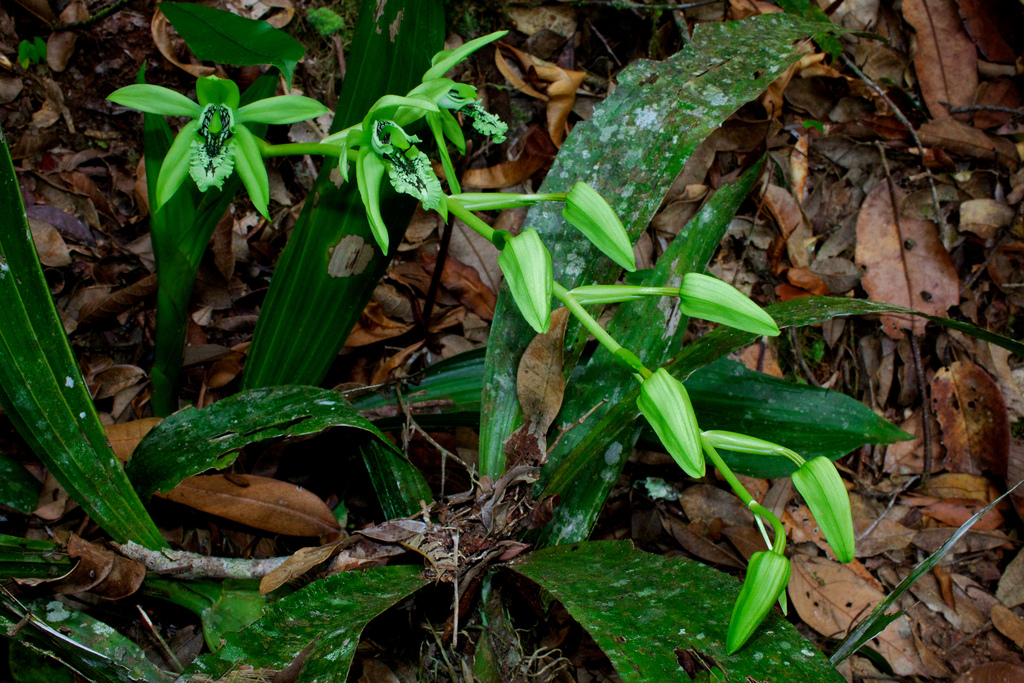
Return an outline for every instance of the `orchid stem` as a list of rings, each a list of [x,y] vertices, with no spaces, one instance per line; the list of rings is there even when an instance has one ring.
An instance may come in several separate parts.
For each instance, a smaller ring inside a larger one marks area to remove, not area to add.
[[[346,148],[336,145],[317,143],[293,143],[273,145],[257,138],[262,157],[274,157],[294,155],[320,155],[337,157],[346,152]]]
[[[457,196],[447,196],[447,206],[449,211],[490,242],[500,250],[504,248],[505,243],[509,236],[506,230],[496,230],[459,203]]]
[[[610,352],[619,364],[624,366],[645,379],[653,373],[646,368],[636,355],[623,347],[609,334],[598,323],[566,289],[558,283],[553,282],[553,295],[560,300],[591,334]]]

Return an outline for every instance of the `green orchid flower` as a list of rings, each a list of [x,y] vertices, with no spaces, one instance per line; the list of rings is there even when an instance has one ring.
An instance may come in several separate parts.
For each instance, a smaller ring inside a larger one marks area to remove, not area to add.
[[[158,210],[180,188],[187,175],[191,177],[203,193],[213,187],[220,189],[233,172],[237,172],[257,209],[264,217],[268,217],[269,183],[258,140],[246,127],[246,123],[289,124],[317,117],[329,111],[323,104],[302,96],[281,96],[264,99],[239,108],[240,96],[238,86],[231,80],[210,76],[198,79],[196,87],[198,103],[172,90],[155,85],[137,84],[119,89],[106,98],[116,103],[148,113],[170,116],[186,116],[192,119],[180,131],[164,159],[157,182],[153,210]]]

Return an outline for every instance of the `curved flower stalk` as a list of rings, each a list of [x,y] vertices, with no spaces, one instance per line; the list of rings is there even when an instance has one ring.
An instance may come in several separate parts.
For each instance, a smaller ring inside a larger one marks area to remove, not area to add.
[[[329,111],[323,104],[302,96],[277,96],[239,107],[239,87],[231,80],[210,76],[197,79],[197,103],[170,89],[148,84],[135,84],[117,90],[106,99],[144,112],[172,116],[187,116],[192,119],[179,132],[165,158],[160,170],[153,206],[155,212],[179,189],[187,176],[191,176],[200,190],[204,192],[212,187],[221,188],[225,180],[237,171],[256,208],[263,216],[268,217],[269,183],[258,140],[244,124],[250,123],[287,124],[314,118]]]

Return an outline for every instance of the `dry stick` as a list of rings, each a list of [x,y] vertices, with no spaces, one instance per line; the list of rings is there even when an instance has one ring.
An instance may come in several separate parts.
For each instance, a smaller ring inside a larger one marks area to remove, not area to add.
[[[911,334],[910,341],[915,371],[922,400],[922,433],[924,452],[923,475],[923,483],[927,484],[931,472],[933,453],[932,448],[931,427],[930,420],[931,416],[929,402],[928,388],[924,380],[923,367],[919,344],[916,336]]]
[[[802,350],[794,328],[790,326],[789,330],[790,338],[793,345],[795,355],[799,364],[807,379],[813,386],[820,388],[821,384],[816,378],[803,357]]]
[[[581,7],[607,7],[613,9],[656,10],[683,10],[713,4],[720,4],[725,0],[699,0],[695,2],[680,4],[647,4],[630,2],[623,0],[598,1],[594,0],[569,0],[557,3],[560,7],[565,5]],[[516,7],[538,7],[550,4],[542,0],[541,2],[510,2],[507,6]]]
[[[858,541],[869,536],[870,534],[883,519],[893,506],[898,496],[905,492],[921,476],[915,475],[909,479],[896,491],[890,495],[888,503],[884,511],[876,519],[864,532],[857,536],[856,540]]]
[[[932,461],[932,453],[929,397],[923,374],[919,345],[911,323],[909,333],[912,352],[922,406],[922,433],[924,452],[923,474],[925,482],[929,478]],[[880,143],[876,143],[879,150],[888,186],[892,213],[899,240],[899,248],[908,295],[912,297],[913,293],[906,261],[903,257],[904,240],[899,216],[900,214],[896,199],[895,187],[885,153],[884,146]]]
[[[405,416],[407,421],[407,429],[415,432],[422,436],[425,440],[442,454],[442,463],[440,496],[444,497],[446,465],[446,460],[449,456],[465,468],[474,484],[477,482],[472,468],[455,454],[449,451],[432,438],[428,433],[419,426],[401,395],[400,389],[396,385],[396,394],[400,408]],[[406,444],[406,455],[408,450],[408,444]]]
[[[209,578],[218,579],[261,579],[286,561],[289,557],[280,557],[261,559],[243,559],[206,556],[184,551],[168,550],[151,550],[134,542],[130,541],[124,544],[112,543],[113,547],[124,557],[144,564],[149,571],[160,574],[169,574],[178,578],[189,579]]]
[[[160,634],[146,613],[141,606],[137,604],[136,607],[142,617],[143,621],[150,631],[167,656],[169,661],[175,668],[176,673],[180,673],[185,669],[177,658],[175,654]]]
[[[861,71],[845,53],[840,56],[844,63],[890,107],[898,120],[903,124],[910,134],[918,150],[929,184],[936,213],[936,219],[941,225],[943,244],[949,249],[950,234],[945,221],[942,217],[940,204],[933,176],[930,170],[924,164],[925,151],[916,130],[902,112],[886,94],[882,88],[876,84]]]
[[[553,451],[564,436],[575,427],[583,424],[594,412],[609,400],[605,398],[595,405],[577,420],[576,420],[567,427],[563,429],[561,427],[559,433],[555,440],[548,449],[549,453]]]
[[[950,114],[969,113],[980,111],[985,111],[1010,114],[1017,118],[1024,117],[1024,108],[1013,108],[994,105],[975,105],[953,106],[946,102],[940,101],[940,104],[947,106]]]

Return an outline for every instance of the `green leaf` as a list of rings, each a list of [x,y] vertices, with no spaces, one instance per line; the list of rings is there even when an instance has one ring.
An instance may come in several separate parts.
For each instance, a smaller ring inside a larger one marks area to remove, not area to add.
[[[185,679],[200,673],[215,679],[242,665],[280,670],[289,665],[306,647],[310,649],[297,679],[298,683],[317,681],[345,683],[361,632],[370,620],[427,583],[418,568],[410,566],[391,566],[356,572],[344,572],[316,582],[267,607],[264,616],[242,632],[226,635],[227,645],[217,652],[199,657],[184,673]]]
[[[0,327],[0,406],[45,465],[67,491],[105,531],[120,542],[132,540],[152,548],[163,546],[165,542],[129,483],[106,438],[87,387],[73,355],[39,263],[7,144],[0,130],[0,298],[4,303],[4,323]]]
[[[792,449],[808,460],[821,456],[834,460],[866,443],[888,444],[913,438],[856,400],[840,393],[786,381],[753,371],[734,361],[721,359],[692,373],[685,381],[702,430],[720,430],[755,435],[763,439]],[[790,476],[796,467],[787,459],[779,457],[764,458],[719,448],[719,452],[731,467],[748,476],[767,478]]]
[[[599,105],[590,120],[575,127],[562,147],[539,192],[568,192],[574,182],[583,181],[608,200],[613,211],[622,221],[631,242],[646,228],[671,184],[695,148],[731,114],[759,94],[803,54],[798,45],[822,26],[781,14],[771,14],[738,22],[698,24],[690,43],[682,51],[661,62],[636,61],[621,72],[615,92]],[[488,374],[484,390],[480,445],[480,473],[494,477],[504,471],[503,441],[520,425],[521,417],[517,402],[508,400],[506,387],[513,386],[521,356],[533,335],[532,329],[516,319],[504,285],[498,300],[488,351]],[[577,239],[574,229],[548,207],[534,207],[524,222],[542,233],[555,261],[555,278],[566,288],[615,282],[622,269],[602,257],[594,244]],[[572,321],[566,333],[567,372],[571,371],[588,337],[579,325]],[[646,150],[660,150],[655,164],[645,156]],[[625,372],[603,369],[610,379],[625,376]],[[597,403],[593,402],[575,416],[575,420]],[[627,345],[636,354],[640,348]]]
[[[418,469],[392,447],[377,440],[371,440],[359,445],[360,450],[379,501],[387,520],[412,516],[422,511],[422,503],[429,503],[433,500],[430,487]]]
[[[221,647],[222,639],[229,633],[240,632],[262,616],[267,599],[259,594],[258,581],[227,580],[219,582],[210,580],[196,580],[185,582],[159,578],[147,578],[142,590],[145,594],[173,603],[190,610],[201,619],[204,639],[210,650],[215,651]]]
[[[142,648],[104,623],[80,611],[71,610],[63,603],[55,599],[43,600],[23,605],[5,592],[0,598],[11,619],[0,615],[0,624],[7,633],[17,633],[12,638],[64,665],[88,680],[98,683],[155,683],[171,680],[171,676],[165,674],[147,660]],[[13,627],[23,619],[25,624],[18,630]]]
[[[837,666],[848,657],[855,653],[870,640],[880,633],[904,612],[900,611],[892,615],[885,614],[921,576],[931,571],[934,567],[969,530],[972,526],[1006,497],[1019,487],[1020,481],[1015,486],[994,500],[959,527],[947,541],[921,563],[894,588],[892,592],[876,605],[872,612],[847,634],[831,657],[832,663]]]
[[[35,510],[41,488],[41,483],[29,473],[23,464],[10,458],[6,454],[0,453],[0,503],[25,514],[30,514]]]
[[[745,648],[730,656],[725,645],[730,612],[741,587],[734,578],[681,556],[671,559],[635,550],[629,541],[600,541],[560,546],[539,551],[508,567],[549,591],[590,634],[609,657],[624,682],[676,681],[689,679],[680,667],[679,655],[692,651],[721,668],[729,681],[755,680],[761,683],[820,683],[843,680],[821,653],[778,614],[770,614]]]
[[[73,564],[62,550],[59,544],[43,540],[30,540],[19,537],[0,534],[0,580],[5,581],[12,578],[33,578],[46,579],[55,578],[69,572],[72,568]]]
[[[310,196],[279,259],[254,334],[243,382],[245,388],[290,384],[317,384],[324,378],[391,260],[374,246],[375,241],[355,183],[338,184],[336,161],[325,161]],[[389,0],[378,15],[376,0],[363,0],[357,21],[354,43],[348,57],[349,69],[339,99],[332,134],[360,122],[368,108],[383,94],[405,93],[417,84],[419,74],[428,67],[430,55],[444,44],[444,17],[440,0]],[[385,183],[381,195],[383,221],[388,227],[389,241],[400,242],[415,207],[415,200],[395,193]],[[392,37],[389,26],[399,27]]]
[[[240,449],[250,444],[281,437],[311,435],[332,427],[348,427],[361,430],[393,447],[383,434],[357,412],[338,393],[313,387],[286,386],[243,391],[201,410],[187,408],[167,418],[151,430],[135,450],[127,468],[132,483],[144,498],[156,491],[168,491],[185,478],[212,468],[223,469],[234,461]]]
[[[279,68],[290,88],[295,67],[305,54],[305,50],[301,44],[286,33],[275,28],[266,22],[248,19],[229,12],[191,3],[163,2],[157,6],[186,42],[193,53],[199,59],[238,66],[259,65],[272,65]]]
[[[12,642],[9,646],[8,664],[11,677],[15,683],[76,683],[76,679],[71,670],[57,661],[48,654],[18,642]]]
[[[119,89],[109,95],[107,99],[118,104],[148,113],[172,116],[187,116],[191,118],[196,118],[202,113],[202,107],[187,97],[173,90],[160,86],[145,84],[134,84]]]

